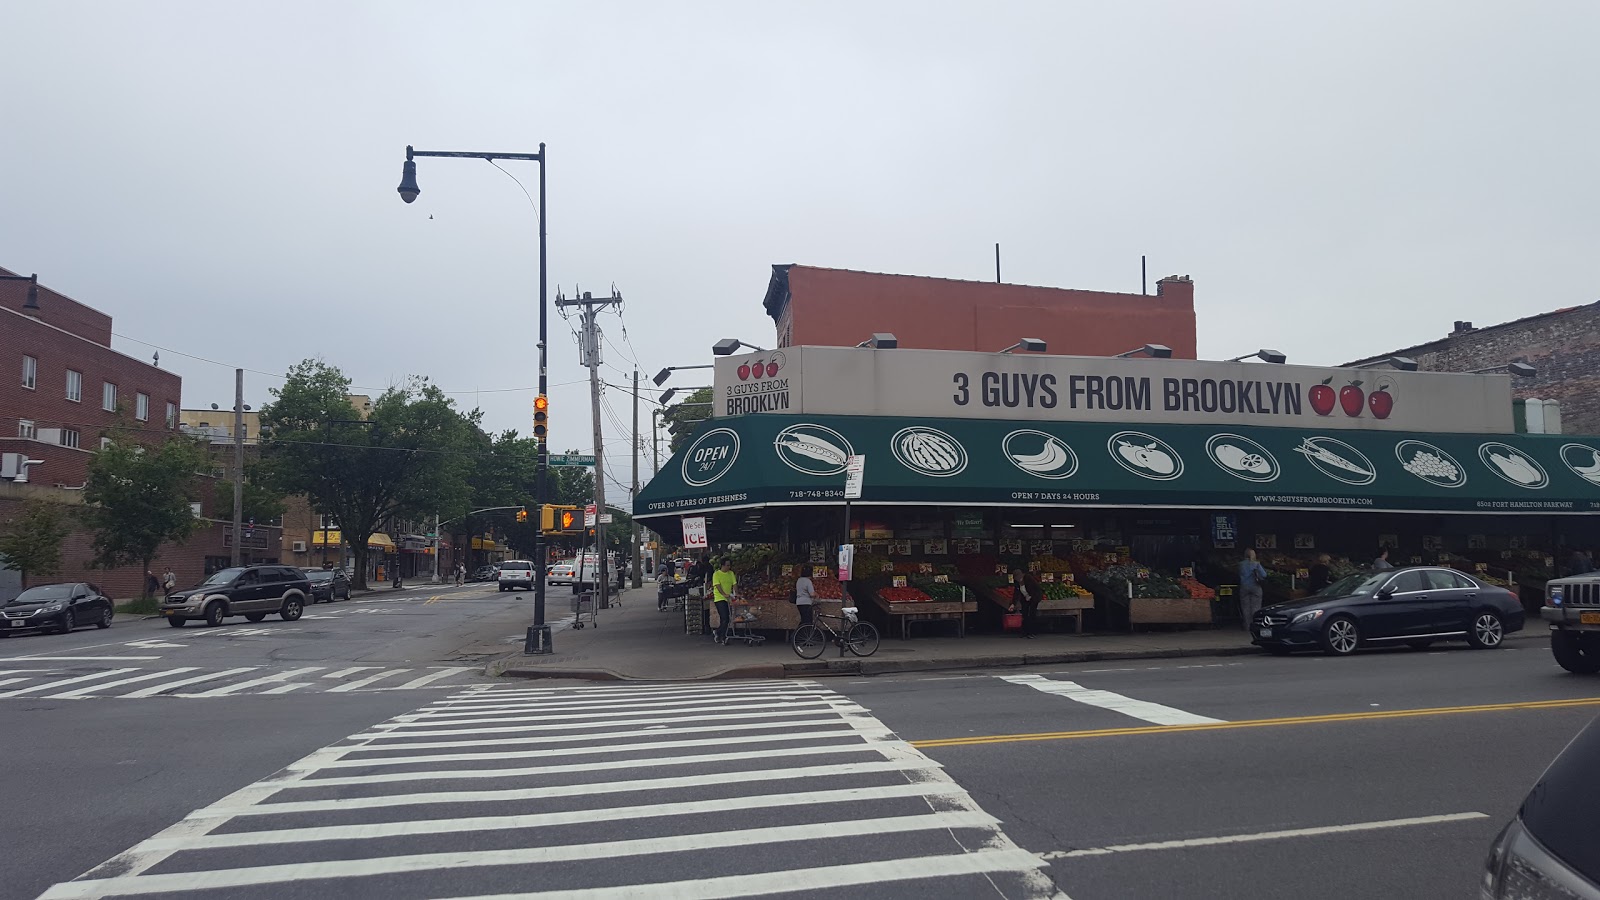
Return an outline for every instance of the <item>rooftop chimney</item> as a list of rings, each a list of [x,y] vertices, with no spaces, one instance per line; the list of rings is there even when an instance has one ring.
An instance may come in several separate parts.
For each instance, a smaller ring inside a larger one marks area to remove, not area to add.
[[[1453,323],[1455,324],[1451,335],[1469,332],[1475,330],[1471,321],[1466,321],[1458,320]]]

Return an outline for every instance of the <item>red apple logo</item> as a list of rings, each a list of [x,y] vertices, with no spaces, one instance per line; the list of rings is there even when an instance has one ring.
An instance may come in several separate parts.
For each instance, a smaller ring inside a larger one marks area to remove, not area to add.
[[[780,368],[778,362],[769,362],[766,368],[768,378],[776,377],[776,376]]]
[[[1333,379],[1331,377],[1314,386],[1309,390],[1309,402],[1314,411],[1321,416],[1329,416],[1334,409],[1336,401],[1336,393],[1329,385]]]
[[[1368,396],[1367,405],[1375,417],[1379,419],[1387,419],[1393,410],[1394,399],[1387,389],[1391,386],[1386,382],[1380,382],[1379,387]]]
[[[1356,379],[1339,390],[1339,402],[1346,415],[1352,417],[1359,417],[1365,404],[1365,394],[1360,386],[1362,382]]]
[[[749,378],[751,371],[750,365],[746,363],[739,366],[737,371],[738,377],[742,380],[746,380]]]

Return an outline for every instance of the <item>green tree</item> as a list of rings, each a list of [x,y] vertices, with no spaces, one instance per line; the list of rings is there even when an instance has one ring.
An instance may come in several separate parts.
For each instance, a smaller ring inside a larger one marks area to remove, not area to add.
[[[347,400],[350,382],[338,368],[309,359],[290,369],[283,387],[274,389],[275,400],[262,409],[262,426],[272,428],[263,445],[263,464],[276,491],[307,494],[314,508],[335,516],[356,558],[355,584],[364,589],[368,540],[391,516],[431,520],[434,515],[450,516],[466,510],[471,496],[470,474],[481,446],[477,412],[464,416],[442,392],[424,378],[414,378],[376,398],[366,419]]]
[[[255,461],[246,463],[245,472],[242,509],[243,516],[248,520],[252,519],[258,524],[266,524],[280,519],[285,511],[284,495],[274,487],[261,463]],[[218,481],[215,490],[219,509],[226,508],[231,517],[233,484],[231,474]]]
[[[39,576],[58,574],[62,569],[61,546],[70,530],[68,522],[58,505],[35,500],[23,504],[18,514],[8,521],[5,530],[0,533],[0,567],[20,572],[24,579],[30,575]]]
[[[172,437],[160,443],[143,443],[129,439],[116,440],[91,456],[84,493],[85,505],[79,513],[93,534],[94,566],[106,568],[137,564],[148,570],[161,544],[171,541],[182,542],[201,526],[201,520],[193,514],[190,504],[199,476],[208,466],[205,449],[198,442],[187,437]]]
[[[667,408],[662,415],[663,425],[668,428],[670,436],[669,453],[676,453],[688,444],[698,430],[701,422],[711,417],[712,392],[709,388],[691,392],[682,401]]]

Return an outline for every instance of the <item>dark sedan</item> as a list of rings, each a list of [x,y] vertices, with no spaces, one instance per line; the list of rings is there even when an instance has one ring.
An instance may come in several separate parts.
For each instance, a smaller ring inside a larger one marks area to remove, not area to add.
[[[1250,630],[1253,643],[1281,656],[1297,649],[1319,649],[1330,655],[1347,655],[1364,645],[1403,643],[1420,650],[1439,640],[1465,640],[1475,648],[1499,647],[1505,635],[1522,629],[1525,613],[1518,597],[1504,588],[1484,583],[1462,572],[1442,567],[1414,567],[1349,576],[1306,598],[1265,607],[1254,614]]]
[[[1596,841],[1593,811],[1600,802],[1600,779],[1595,778],[1595,760],[1600,757],[1600,718],[1591,722],[1558,756],[1527,795],[1518,813],[1493,842],[1481,882],[1480,897],[1484,900],[1529,900],[1536,897],[1552,900],[1600,900],[1600,842]]]
[[[349,599],[350,583],[342,570],[305,569],[305,573],[310,582],[311,593],[310,598],[312,603],[323,602],[330,602],[337,599]]]
[[[96,586],[86,583],[70,583],[35,586],[26,590],[0,608],[0,636],[37,631],[52,631],[65,634],[77,627],[93,624],[101,628],[110,628],[114,613],[114,601],[102,595]]]
[[[484,582],[495,581],[497,577],[498,571],[496,567],[492,565],[485,565],[477,568],[471,575],[469,580],[473,582]]]

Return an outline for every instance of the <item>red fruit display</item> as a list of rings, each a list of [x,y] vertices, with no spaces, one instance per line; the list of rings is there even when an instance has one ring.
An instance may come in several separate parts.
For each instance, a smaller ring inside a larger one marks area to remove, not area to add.
[[[1379,419],[1387,419],[1392,412],[1394,403],[1393,396],[1389,393],[1387,384],[1380,384],[1377,390],[1373,391],[1368,397],[1367,404],[1374,416]]]
[[[1312,408],[1318,415],[1327,416],[1333,411],[1336,401],[1336,394],[1330,385],[1332,377],[1309,389],[1309,401]]]
[[[1362,382],[1358,380],[1350,383],[1339,390],[1339,402],[1346,415],[1352,417],[1359,417],[1365,405],[1365,394],[1360,386]]]
[[[751,369],[748,363],[739,365],[737,372],[738,376],[741,380],[746,380],[749,378]]]

